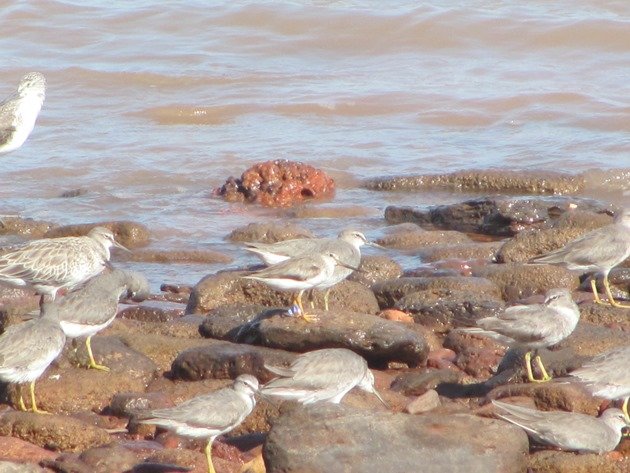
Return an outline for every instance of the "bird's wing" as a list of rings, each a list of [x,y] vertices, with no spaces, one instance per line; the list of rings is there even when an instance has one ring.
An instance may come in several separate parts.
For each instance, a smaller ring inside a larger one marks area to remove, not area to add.
[[[530,306],[517,306],[509,307],[496,317],[490,317],[478,320],[477,324],[484,329],[496,332],[507,337],[509,337],[522,343],[530,343],[543,340],[553,334],[556,327],[554,314],[549,315],[549,309],[540,305],[534,305]]]
[[[292,259],[274,265],[245,277],[261,277],[270,279],[274,278],[291,279],[298,281],[305,281],[313,278],[320,274],[323,267],[316,261],[311,258],[301,258],[299,259]]]

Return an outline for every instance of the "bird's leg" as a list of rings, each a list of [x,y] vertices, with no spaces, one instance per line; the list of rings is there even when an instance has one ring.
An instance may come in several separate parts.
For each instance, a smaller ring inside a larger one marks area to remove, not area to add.
[[[300,311],[301,316],[305,321],[310,322],[314,322],[315,318],[305,313],[302,303],[302,296],[304,292],[304,290],[300,290],[295,300],[294,304],[297,305]]]
[[[551,378],[548,374],[537,352],[535,358],[536,363],[542,374],[542,379],[536,379],[533,374],[533,369],[531,361],[532,352],[528,352],[525,356],[525,361],[528,378],[529,381],[532,382],[540,383],[549,381]]]
[[[608,276],[606,274],[604,277],[604,284],[606,292],[610,305],[614,307],[621,308],[630,308],[630,305],[621,304],[614,299],[612,294],[608,280]]]
[[[311,309],[314,309],[315,307],[314,299],[315,295],[314,289],[310,289],[309,292],[309,300]]]
[[[592,291],[594,296],[594,299],[595,303],[602,305],[608,305],[608,303],[602,300],[599,295],[596,282],[596,278],[592,277],[590,282]]]
[[[216,473],[212,461],[212,444],[214,439],[213,438],[208,441],[208,442],[207,446],[206,446],[204,451],[206,456],[208,467],[208,473]]]
[[[35,381],[32,381],[30,384],[31,405],[32,411],[33,413],[44,414],[49,414],[47,411],[41,410],[37,408],[37,406],[35,396]]]
[[[547,372],[543,364],[541,357],[537,354],[536,355],[535,360],[542,374],[542,378],[539,380],[534,381],[537,382],[547,382],[551,380],[552,378]]]
[[[531,352],[527,352],[525,355],[525,368],[526,366],[528,380],[531,382],[535,382],[536,381],[533,375],[533,372],[531,364]]]
[[[23,399],[22,392],[22,388],[20,384],[18,384],[17,387],[18,394],[19,398],[18,407],[21,411],[25,412],[29,409],[27,409]]]
[[[88,353],[89,358],[89,362],[88,367],[89,368],[100,370],[108,372],[111,369],[106,366],[97,364],[94,359],[91,347],[91,336],[88,336],[86,340],[86,345]]]
[[[329,296],[332,288],[327,288],[324,295],[324,305],[325,311],[329,311]]]
[[[624,413],[626,420],[626,421],[630,426],[630,416],[628,410],[629,397],[626,397],[624,401],[622,406],[622,410]]]

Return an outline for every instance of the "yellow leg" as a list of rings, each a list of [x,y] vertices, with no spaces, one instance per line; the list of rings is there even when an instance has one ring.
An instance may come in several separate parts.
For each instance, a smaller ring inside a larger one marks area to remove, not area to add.
[[[540,357],[541,356],[536,355],[535,360],[542,374],[542,378],[539,380],[534,381],[536,382],[547,382],[551,380],[552,378],[547,372]]]
[[[21,384],[20,386],[18,383],[17,388],[19,399],[18,407],[21,411],[25,412],[29,409],[27,409],[23,399]]]
[[[49,414],[47,411],[41,410],[37,408],[37,406],[35,396],[35,381],[30,382],[30,388],[31,402],[32,412],[40,414]]]
[[[94,359],[91,347],[91,336],[90,336],[86,338],[86,342],[87,352],[88,350],[89,361],[88,368],[90,368],[104,371],[109,372],[110,370],[111,369],[106,366],[97,364]]]
[[[528,380],[531,382],[538,382],[536,383],[546,382],[551,379],[543,365],[542,361],[538,355],[534,358],[537,364],[542,373],[542,379],[536,379],[533,374],[533,369],[531,361],[532,352],[528,352],[525,356],[525,363],[527,372]]]
[[[324,295],[324,305],[325,311],[329,311],[329,297],[331,289],[332,288],[327,288]]]
[[[623,403],[622,407],[622,411],[624,412],[626,420],[626,421],[630,426],[630,416],[628,410],[628,406],[629,400],[630,398],[626,397]]]
[[[621,308],[630,308],[630,305],[625,305],[618,302],[613,298],[608,280],[608,278],[606,274],[604,277],[604,284],[606,292],[606,294],[609,300],[610,305],[614,307]]]
[[[602,300],[599,296],[596,283],[596,278],[592,276],[591,281],[591,287],[594,297],[594,299],[595,303],[603,305],[608,305],[608,303]]]
[[[213,439],[210,439],[204,451],[206,456],[208,467],[208,473],[216,473],[212,462],[212,447]]]
[[[305,313],[302,303],[302,296],[305,290],[301,290],[295,299],[294,304],[297,305],[300,311],[301,316],[305,321],[310,322],[314,321],[316,318],[312,317]]]

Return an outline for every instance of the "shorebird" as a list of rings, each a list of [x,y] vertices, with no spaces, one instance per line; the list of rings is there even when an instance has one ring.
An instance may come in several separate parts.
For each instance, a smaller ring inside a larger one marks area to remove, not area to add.
[[[38,72],[30,72],[22,77],[16,92],[0,103],[0,154],[8,153],[21,147],[33,130],[36,120],[45,99],[46,81],[43,75]]]
[[[340,262],[335,254],[330,253],[292,258],[281,262],[242,278],[260,281],[278,290],[285,291],[298,291],[293,302],[298,308],[301,316],[308,321],[313,320],[305,312],[302,303],[302,296],[305,290],[315,288],[321,284],[325,284],[334,277],[334,270],[337,265],[347,266]]]
[[[597,304],[605,304],[598,295],[596,280],[597,276],[602,276],[605,290],[610,305],[615,307],[630,308],[630,305],[625,305],[616,301],[612,295],[608,279],[608,275],[611,269],[630,257],[630,209],[626,209],[613,223],[594,230],[570,242],[561,248],[541,256],[533,258],[528,262],[536,264],[562,264],[570,270],[577,270],[590,273],[595,273],[591,281],[591,288]]]
[[[208,439],[208,443],[205,449],[209,473],[215,473],[211,455],[212,443],[217,436],[229,432],[241,423],[252,411],[256,404],[255,395],[258,391],[259,384],[256,378],[250,375],[240,375],[235,379],[232,387],[227,387],[211,393],[193,398],[175,407],[151,410],[139,414],[137,420],[142,423],[156,425],[187,437]]]
[[[580,318],[579,309],[572,299],[570,291],[564,289],[553,289],[547,292],[544,304],[524,305],[519,305],[506,308],[502,313],[494,317],[488,317],[477,320],[478,328],[469,328],[457,329],[458,331],[490,337],[506,345],[526,347],[536,351],[540,348],[548,347],[556,344],[568,337],[574,330]],[[545,382],[551,379],[540,358],[536,353],[535,360],[542,374],[542,379],[534,379],[531,361],[532,352],[528,351],[525,356],[526,367],[529,382]]]
[[[612,400],[620,399],[624,399],[623,407],[622,409],[626,417],[628,423],[630,426],[630,417],[628,413],[628,405],[630,394],[630,345],[618,347],[603,353],[599,354],[579,368],[569,374],[578,381],[584,384],[593,395]]]
[[[268,265],[273,265],[292,258],[326,253],[331,251],[343,265],[337,265],[332,276],[324,283],[316,288],[325,290],[324,299],[325,310],[329,311],[329,298],[330,288],[347,278],[361,262],[360,247],[366,245],[382,248],[378,245],[368,241],[362,233],[354,230],[344,230],[335,238],[307,239],[297,239],[282,241],[273,244],[255,243],[246,243],[246,250],[254,253],[258,256]]]
[[[262,387],[261,394],[273,396],[288,400],[295,400],[302,404],[309,404],[317,402],[327,402],[338,404],[349,391],[356,386],[365,391],[373,394],[386,406],[388,406],[374,387],[374,377],[364,358],[347,349],[338,348],[311,351],[298,356],[288,368],[265,365],[265,368],[279,376]]]
[[[102,227],[95,227],[85,236],[34,240],[0,255],[0,280],[14,286],[26,286],[31,287],[42,296],[41,303],[47,294],[53,301],[60,289],[72,289],[98,274],[106,267],[110,258],[110,247],[115,246],[128,251],[125,247],[116,242],[113,234],[109,229]]]
[[[49,302],[41,306],[41,317],[10,326],[0,337],[0,381],[18,384],[19,410],[27,411],[22,395],[20,383],[30,383],[31,408],[34,413],[46,413],[37,407],[35,396],[35,382],[58,356],[65,345],[66,337],[59,323],[57,307]]]
[[[96,363],[91,348],[91,337],[111,324],[116,316],[120,298],[124,295],[138,301],[146,299],[150,292],[149,284],[145,277],[139,273],[115,269],[103,272],[89,280],[85,285],[61,298],[58,303],[60,325],[67,337],[72,339],[86,336],[86,344],[89,360],[88,368],[110,371],[108,367]]]
[[[602,453],[614,450],[621,440],[623,430],[627,425],[622,411],[615,408],[606,409],[598,418],[579,413],[556,411],[545,412],[493,400],[492,404],[499,409],[498,417],[524,429],[530,438],[539,443],[556,447],[564,450],[575,451],[582,453]]]

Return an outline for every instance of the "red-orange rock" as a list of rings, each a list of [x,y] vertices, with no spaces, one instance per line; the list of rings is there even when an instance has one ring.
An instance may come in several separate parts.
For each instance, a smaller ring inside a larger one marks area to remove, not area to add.
[[[285,160],[275,160],[257,164],[245,171],[239,179],[230,177],[223,186],[214,192],[231,202],[251,202],[273,207],[289,207],[305,200],[330,198],[334,195],[335,187],[334,180],[320,170],[304,163]]]
[[[402,311],[394,309],[385,309],[378,314],[379,316],[388,320],[398,321],[405,323],[414,323],[414,319],[406,313]]]

